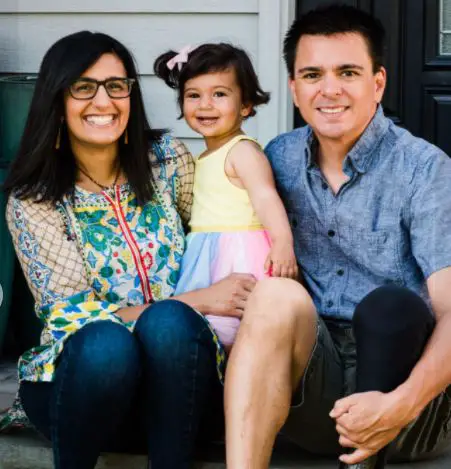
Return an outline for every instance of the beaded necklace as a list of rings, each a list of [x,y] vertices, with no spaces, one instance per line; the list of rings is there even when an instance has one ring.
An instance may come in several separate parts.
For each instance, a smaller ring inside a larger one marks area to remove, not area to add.
[[[111,185],[109,186],[104,185],[100,183],[93,178],[86,172],[80,167],[78,167],[78,168],[82,174],[83,173],[86,177],[103,190],[106,191],[116,186],[120,173],[120,169],[118,166],[118,168],[115,179]]]

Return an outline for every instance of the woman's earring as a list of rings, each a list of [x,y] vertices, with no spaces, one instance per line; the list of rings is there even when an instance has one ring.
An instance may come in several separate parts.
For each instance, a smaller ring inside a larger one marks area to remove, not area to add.
[[[124,144],[126,144],[127,146],[128,142],[128,131],[126,128],[124,135]]]
[[[59,126],[58,131],[55,144],[55,149],[58,150],[60,149],[61,139],[61,133],[62,121]]]

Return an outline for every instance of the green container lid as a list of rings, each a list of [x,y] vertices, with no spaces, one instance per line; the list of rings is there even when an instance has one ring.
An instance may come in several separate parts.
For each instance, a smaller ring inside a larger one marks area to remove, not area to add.
[[[33,75],[8,75],[6,76],[0,76],[0,162],[4,166],[11,162],[14,158],[17,152],[27,117],[33,94],[37,76]]]
[[[35,83],[37,79],[37,75],[7,75],[3,76],[0,76],[0,82],[9,84],[18,85],[16,84],[22,85],[24,85],[22,84],[34,86]]]

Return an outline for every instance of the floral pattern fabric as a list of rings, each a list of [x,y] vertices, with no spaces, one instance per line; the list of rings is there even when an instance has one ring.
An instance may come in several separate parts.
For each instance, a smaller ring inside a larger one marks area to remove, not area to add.
[[[184,225],[188,222],[191,208],[194,168],[191,155],[182,143],[166,134],[159,145],[154,145],[149,154],[153,170],[154,197],[141,208],[128,183],[100,193],[91,193],[76,186],[73,198],[65,197],[56,209],[51,205],[10,197],[7,208],[7,220],[16,252],[36,302],[36,312],[44,325],[40,345],[25,353],[19,360],[19,379],[30,381],[52,381],[55,371],[55,363],[68,338],[87,323],[100,320],[111,320],[133,330],[134,322],[125,324],[115,313],[118,309],[166,299],[174,293],[184,248]],[[217,364],[219,377],[222,381],[225,355],[213,331],[213,339],[217,345]]]

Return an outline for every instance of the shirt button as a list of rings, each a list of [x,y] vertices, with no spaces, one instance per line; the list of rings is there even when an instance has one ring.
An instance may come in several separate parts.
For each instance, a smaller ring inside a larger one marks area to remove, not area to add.
[[[326,304],[328,308],[331,308],[333,305],[334,304],[333,301],[329,300]]]
[[[328,188],[328,184],[324,182],[323,181],[322,188],[325,190],[329,189]]]
[[[328,234],[329,237],[334,237],[335,235],[335,231],[333,230],[329,230],[327,234]]]
[[[342,276],[344,275],[344,271],[343,269],[339,269],[338,271],[337,269],[337,274],[338,276]]]
[[[294,217],[291,222],[292,227],[295,228],[297,227],[298,223],[296,219]]]

